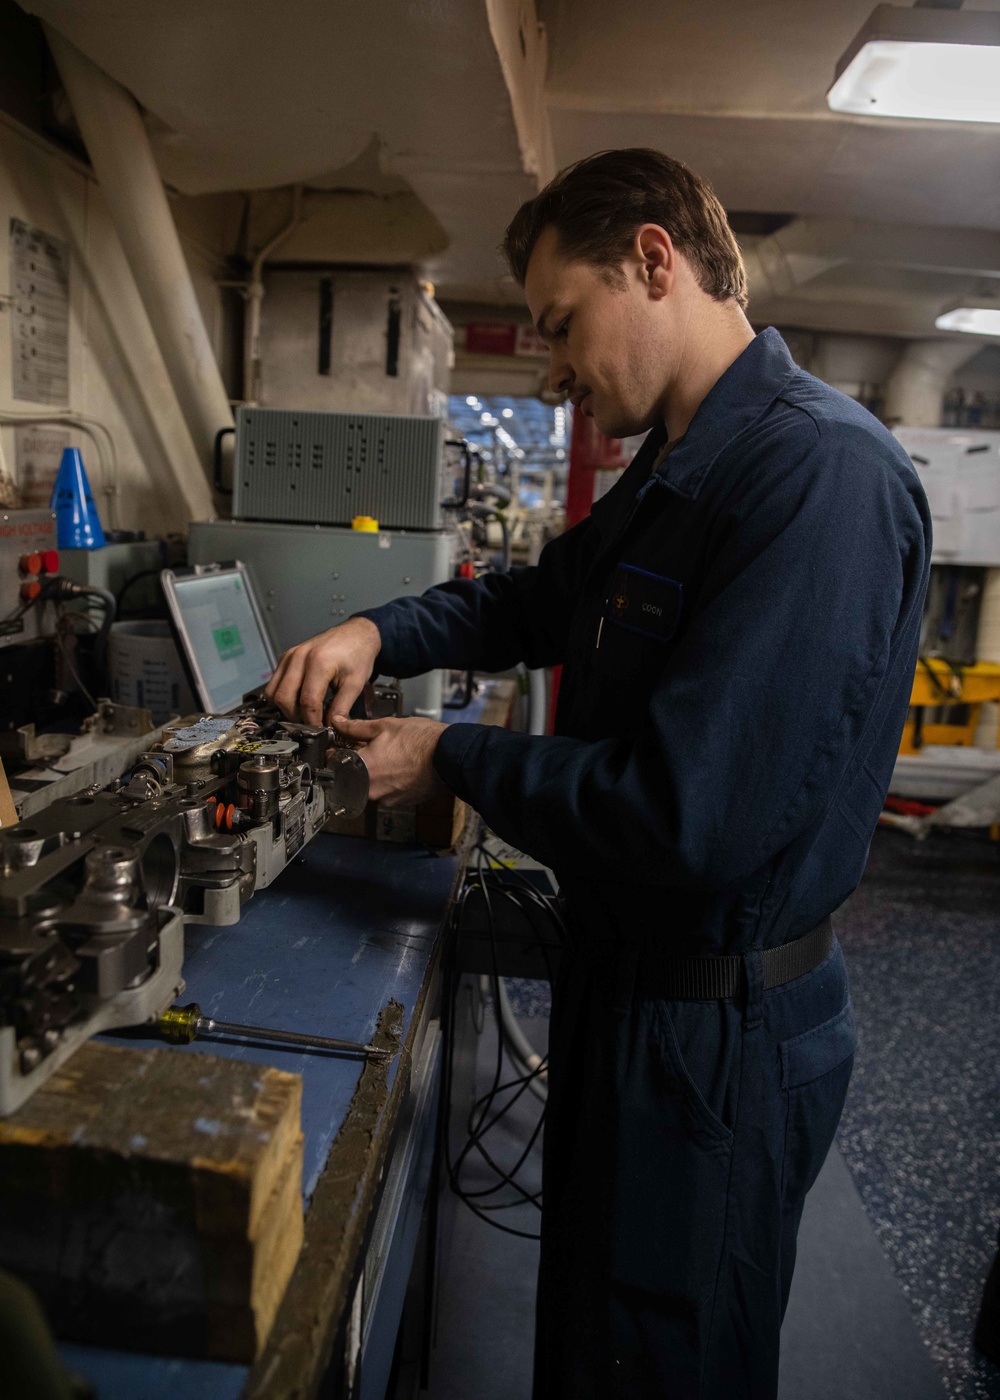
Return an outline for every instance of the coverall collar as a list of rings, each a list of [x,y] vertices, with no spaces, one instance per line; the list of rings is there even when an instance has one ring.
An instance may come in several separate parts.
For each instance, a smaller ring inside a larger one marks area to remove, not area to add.
[[[695,499],[706,476],[717,458],[736,436],[760,418],[779,395],[783,387],[797,368],[779,332],[771,326],[759,333],[722,375],[699,406],[686,433],[657,469],[655,476],[679,494]],[[651,445],[655,453],[666,439],[665,430],[655,429]]]

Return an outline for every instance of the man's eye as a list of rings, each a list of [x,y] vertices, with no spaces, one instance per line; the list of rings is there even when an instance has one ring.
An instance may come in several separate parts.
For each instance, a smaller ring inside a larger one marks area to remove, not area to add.
[[[568,316],[556,329],[555,334],[555,338],[560,338],[565,339],[568,332],[568,328],[570,319]]]

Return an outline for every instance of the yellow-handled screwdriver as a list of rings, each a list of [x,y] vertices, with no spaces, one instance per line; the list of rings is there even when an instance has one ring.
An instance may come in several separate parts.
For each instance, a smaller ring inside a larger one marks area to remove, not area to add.
[[[341,1039],[221,1021],[204,1015],[196,1002],[185,1006],[173,1005],[157,1019],[157,1028],[166,1039],[175,1043],[190,1043],[200,1036],[228,1036],[245,1040],[255,1040],[293,1047],[331,1051],[380,1059],[391,1058],[393,1051],[372,1045]]]

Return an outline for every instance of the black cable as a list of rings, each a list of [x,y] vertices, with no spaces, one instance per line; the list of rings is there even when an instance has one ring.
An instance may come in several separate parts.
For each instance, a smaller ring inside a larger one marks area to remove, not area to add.
[[[108,590],[96,586],[86,585],[78,585],[81,596],[89,596],[100,602],[104,609],[104,616],[102,622],[95,635],[92,653],[94,662],[107,677],[107,671],[105,658],[109,633],[117,613],[116,597]]]
[[[448,1027],[449,1035],[444,1070],[443,1156],[451,1188],[473,1213],[495,1228],[522,1238],[539,1239],[539,1234],[504,1225],[490,1217],[490,1212],[526,1204],[541,1208],[541,1193],[528,1190],[515,1178],[535,1145],[545,1120],[544,1105],[533,1130],[514,1167],[508,1171],[495,1162],[483,1143],[483,1138],[496,1127],[530,1085],[547,1067],[547,1059],[541,1059],[533,1070],[503,1082],[503,1065],[505,1041],[500,1013],[500,990],[494,910],[489,886],[492,882],[496,892],[516,905],[530,922],[524,894],[504,888],[501,881],[487,879],[495,873],[484,866],[484,860],[497,861],[481,842],[477,845],[476,879],[467,885],[461,896],[451,927],[456,939],[468,899],[474,888],[482,891],[490,942],[492,969],[490,978],[497,1024],[497,1057],[489,1090],[474,1101],[467,1119],[468,1138],[454,1161],[451,1150],[449,1113],[454,1063],[454,989],[450,1000]],[[498,1179],[490,1186],[474,1190],[463,1187],[461,1180],[461,1167],[472,1151],[477,1151]],[[546,911],[559,929],[559,917],[528,880],[523,881],[533,903]],[[482,1199],[505,1187],[515,1190],[519,1200],[486,1204]],[[499,1095],[515,1091],[502,1106],[496,1107]]]
[[[499,867],[500,871],[492,872],[498,874],[502,872],[505,877],[512,877],[524,886],[525,892],[536,906],[548,917],[556,931],[557,942],[561,945],[568,941],[568,930],[559,908],[552,899],[546,897],[538,887],[520,870],[506,865],[480,841],[473,849],[482,852]],[[537,941],[545,961],[550,985],[553,979],[553,970],[550,958],[550,948],[540,937]],[[514,892],[507,889],[499,882],[505,896],[517,903]],[[530,926],[532,922],[526,912],[522,910]]]
[[[472,1137],[477,1138],[495,1125],[511,1107],[512,1099],[494,1114],[493,1119],[486,1123],[487,1114],[500,1093],[516,1086],[524,1086],[537,1072],[541,1072],[541,1064],[537,1070],[528,1075],[522,1075],[504,1084],[494,1075],[493,1083],[488,1092],[476,1099],[469,1116],[469,1127],[472,1131]],[[477,880],[466,887],[459,904],[459,915],[465,908],[466,901],[475,888],[482,888],[482,876],[488,873],[482,870],[482,860],[480,860]],[[472,1144],[466,1144],[462,1157],[467,1156]],[[500,1047],[499,1066],[503,1065],[503,1047]],[[487,908],[487,917],[492,918],[492,903]],[[489,890],[483,889],[483,896],[489,901]],[[478,1121],[472,1122],[478,1109],[480,1110]],[[494,976],[496,976],[496,962],[494,962]],[[494,995],[496,995],[496,981],[494,981]],[[461,918],[454,923],[456,928]],[[493,950],[497,942],[493,941]]]
[[[487,926],[491,952],[492,978],[495,1012],[499,1004],[499,979],[496,940],[492,905],[488,891],[482,878],[482,854],[480,850],[477,872],[487,914]],[[503,1066],[503,1039],[498,1026],[497,1056],[491,1095],[495,1095],[502,1078]]]
[[[520,910],[529,926],[535,932],[535,927],[527,909],[516,892],[505,887],[501,884],[498,889],[498,893],[516,906]],[[542,938],[538,937],[536,942],[545,963],[550,985],[553,979],[553,968],[550,959],[550,947]],[[546,909],[544,904],[540,904],[543,912],[551,912]]]
[[[516,1078],[500,1088],[499,1093],[518,1084],[517,1092],[478,1133],[470,1137],[456,1162],[457,1170],[467,1154],[474,1146],[500,1180],[492,1186],[478,1190],[464,1190],[464,1198],[479,1198],[493,1194],[505,1185],[510,1186],[523,1198],[523,1202],[535,1204],[540,1210],[541,1192],[530,1193],[516,1181],[516,1176],[534,1146],[545,1119],[545,1108],[541,1111],[535,1127],[515,1165],[508,1170],[501,1168],[490,1156],[482,1145],[481,1138],[497,1124],[527,1089],[531,1081],[545,1071],[547,1064],[547,1056],[529,1074]]]
[[[144,579],[154,576],[159,577],[162,569],[156,568],[142,570],[131,576],[122,584],[115,596],[118,611],[121,611],[123,599],[134,584]]]
[[[503,877],[516,876],[524,886],[532,904],[550,918],[556,930],[557,942],[562,945],[566,937],[566,929],[560,914],[550,901],[521,872],[503,865],[500,870],[485,872],[497,877],[497,892],[518,908],[533,933],[545,963],[547,976],[550,986],[554,979],[554,971],[550,954],[551,948],[547,941],[539,935],[529,909],[522,901],[522,897],[517,891],[510,889]],[[523,1061],[519,1048],[510,1042],[502,1018],[498,1014],[498,1025],[507,1046],[508,1055],[516,1067],[527,1068],[529,1062]],[[474,848],[499,865],[499,859],[481,842]]]
[[[230,434],[235,435],[235,427],[227,426],[218,430],[215,436],[213,446],[213,485],[217,493],[226,496],[233,496],[233,489],[225,487],[222,481],[222,444],[226,436]]]
[[[449,1179],[453,1189],[464,1201],[465,1195],[460,1182],[460,1167],[472,1144],[478,1136],[489,1107],[497,1095],[502,1078],[503,1058],[503,1047],[502,1038],[498,1033],[497,1057],[492,1084],[488,1093],[475,1101],[471,1109],[467,1126],[469,1137],[457,1160],[452,1163],[450,1155],[450,1142],[448,1157]],[[488,893],[484,890],[484,897],[487,902],[487,921],[491,934],[491,947],[495,948],[495,942],[493,938],[492,907],[489,903]],[[473,1122],[476,1110],[480,1104],[484,1105],[477,1122]],[[494,955],[494,970],[496,964]]]
[[[90,598],[100,604],[103,610],[102,621],[95,634],[92,652],[93,660],[106,677],[105,657],[108,637],[117,612],[115,596],[108,590],[94,585],[81,584],[59,575],[52,575],[42,583],[40,592],[35,599],[30,600],[28,606],[35,602],[54,601],[58,605],[68,600]]]
[[[97,708],[97,703],[83,681],[70,655],[63,638],[63,623],[66,618],[65,610],[59,609],[59,617],[54,638],[56,644],[78,687],[95,711]]]
[[[39,603],[46,601],[45,597],[40,593],[28,599],[23,600],[9,613],[0,620],[0,626],[18,621],[29,609]]]
[[[525,888],[525,893],[547,916],[552,922],[561,940],[567,935],[566,926],[557,905],[548,897],[519,869],[503,864],[496,855],[483,848],[488,858],[496,862],[501,868],[492,872],[517,879]],[[506,889],[502,882],[498,882],[505,893],[517,898],[515,892]]]

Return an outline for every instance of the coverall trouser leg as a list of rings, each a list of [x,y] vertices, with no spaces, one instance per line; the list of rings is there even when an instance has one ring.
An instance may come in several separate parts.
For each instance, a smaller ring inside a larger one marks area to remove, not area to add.
[[[590,961],[568,952],[554,987],[549,1059],[549,1098],[544,1142],[542,1239],[538,1291],[534,1400],[774,1400],[777,1390],[779,1334],[794,1265],[796,1236],[805,1197],[831,1145],[851,1074],[856,1037],[842,954],[838,945],[817,969],[782,987],[754,994],[754,1002],[677,1002],[643,998],[640,981],[626,1014],[613,1010],[613,990]]]

